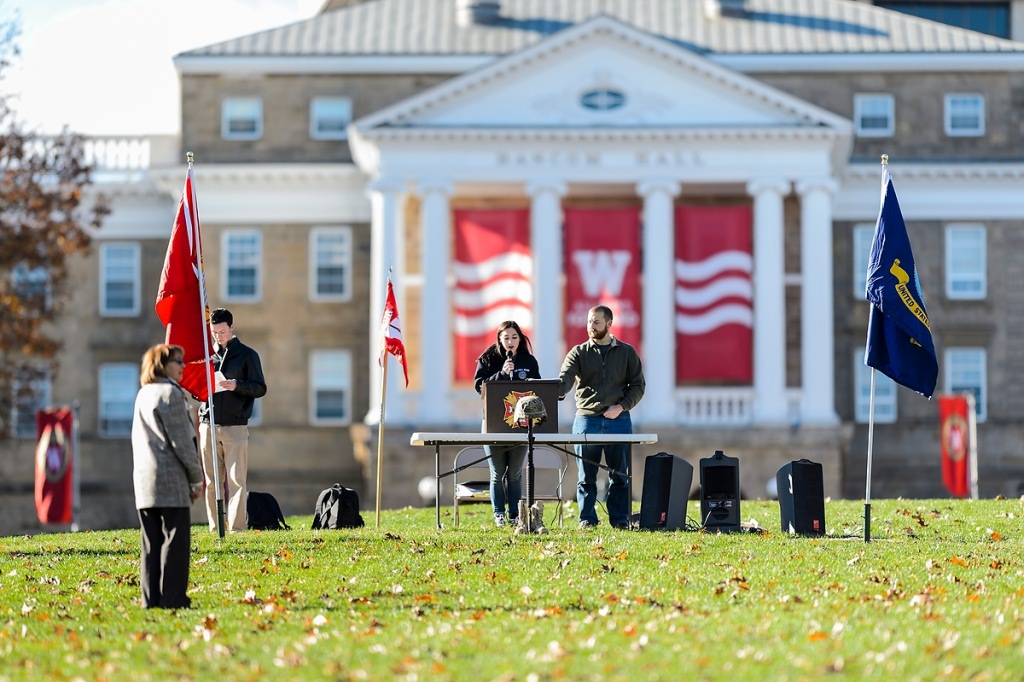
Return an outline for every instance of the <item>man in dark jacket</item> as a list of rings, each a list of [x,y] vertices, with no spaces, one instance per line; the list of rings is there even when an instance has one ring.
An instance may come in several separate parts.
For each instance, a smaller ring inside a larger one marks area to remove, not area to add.
[[[226,529],[232,532],[244,531],[247,527],[246,508],[246,487],[248,452],[248,421],[252,414],[255,399],[263,397],[267,390],[259,356],[256,351],[245,345],[233,333],[233,314],[223,307],[211,312],[210,320],[215,352],[213,359],[216,376],[213,404],[218,470],[217,480],[223,485],[227,481]],[[217,530],[216,492],[214,484],[212,437],[208,403],[201,403],[199,408],[200,438],[206,484],[205,500],[209,526],[212,533]]]
[[[612,310],[602,304],[589,309],[587,323],[589,341],[573,347],[566,356],[560,371],[560,397],[564,397],[578,379],[575,395],[576,412],[572,434],[632,434],[630,411],[641,400],[646,388],[641,361],[635,349],[610,334],[613,321]],[[630,446],[626,444],[604,445],[575,445],[578,470],[577,498],[580,509],[580,528],[593,528],[598,522],[595,506],[597,495],[596,479],[603,452],[609,472],[607,510],[612,527],[627,529],[631,526],[631,503],[626,476]]]

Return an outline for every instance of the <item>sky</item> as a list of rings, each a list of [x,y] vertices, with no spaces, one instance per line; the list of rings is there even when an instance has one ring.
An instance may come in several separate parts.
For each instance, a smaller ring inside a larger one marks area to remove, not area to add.
[[[58,132],[66,125],[74,132],[90,135],[129,135],[174,134],[180,132],[180,84],[172,59],[174,55],[195,48],[313,17],[323,5],[325,0],[0,0],[0,19],[20,17],[21,33],[17,40],[21,53],[0,80],[0,92],[7,96],[18,118],[30,129],[43,133]]]

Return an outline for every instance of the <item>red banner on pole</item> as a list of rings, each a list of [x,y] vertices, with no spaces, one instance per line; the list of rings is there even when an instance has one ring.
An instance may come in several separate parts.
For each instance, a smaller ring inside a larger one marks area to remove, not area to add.
[[[721,206],[695,206],[679,205],[676,210],[675,309],[677,380],[679,384],[722,385],[751,385],[753,381],[752,213],[749,205]]]
[[[75,455],[73,451],[73,412],[70,408],[38,410],[36,415],[38,442],[36,453],[35,501],[39,521],[47,524],[70,524],[73,520],[73,471]]]
[[[484,349],[495,342],[495,333],[500,322],[515,320],[528,336],[533,326],[533,263],[530,242],[530,219],[528,209],[490,210],[463,209],[454,211],[455,247],[453,306],[454,348],[454,377],[456,382],[473,382],[477,358]]]
[[[587,340],[586,326],[589,308],[601,304],[609,306],[614,314],[612,335],[641,351],[640,230],[640,208],[624,208],[568,208],[564,209],[565,227],[565,252],[564,270],[566,274],[564,336],[566,345],[571,346]]]
[[[939,396],[938,401],[940,416],[940,431],[941,459],[943,483],[953,496],[966,497],[970,494],[970,466],[969,457],[970,449],[969,406],[966,396]]]

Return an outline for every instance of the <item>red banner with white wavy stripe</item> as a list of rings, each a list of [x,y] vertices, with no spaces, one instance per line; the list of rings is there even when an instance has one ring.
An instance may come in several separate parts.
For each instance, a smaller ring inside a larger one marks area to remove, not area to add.
[[[497,326],[505,320],[515,320],[528,336],[533,325],[533,264],[530,243],[530,218],[528,209],[459,209],[454,211],[455,241],[453,316],[455,354],[454,361],[454,378],[456,382],[472,382],[477,358],[487,347],[495,342]]]
[[[753,378],[752,214],[750,205],[728,206],[698,206],[678,205],[676,211],[675,307],[677,339],[676,344],[677,383],[684,385],[751,385]]]
[[[568,208],[564,209],[565,223],[565,322],[564,335],[566,347],[587,341],[587,320],[589,308],[599,304],[607,305],[613,312],[612,335],[641,351],[640,234],[640,210],[634,207],[612,208]]]

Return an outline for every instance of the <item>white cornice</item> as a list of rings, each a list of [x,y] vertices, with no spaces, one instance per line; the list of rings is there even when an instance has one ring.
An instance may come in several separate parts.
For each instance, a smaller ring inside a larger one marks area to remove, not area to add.
[[[932,53],[811,54],[709,55],[709,59],[721,65],[745,73],[794,73],[907,72],[975,72],[1024,71],[1024,53]]]
[[[906,164],[890,163],[889,170],[896,182],[900,179],[915,180],[1007,180],[1018,181],[1024,179],[1024,163],[1019,162],[1003,163],[971,163],[950,162],[925,164],[917,163]],[[850,163],[846,168],[845,178],[853,181],[874,180],[881,183],[881,164]]]
[[[847,131],[822,126],[814,127],[795,127],[727,128],[529,128],[519,129],[497,128],[430,128],[422,127],[400,128],[377,128],[359,131],[362,138],[379,142],[444,142],[461,141],[484,142],[677,142],[732,140],[832,140],[846,136]]]
[[[194,165],[193,174],[197,187],[208,184],[244,186],[267,185],[285,189],[296,186],[309,187],[339,187],[366,182],[366,177],[354,164],[311,164],[307,163],[281,164],[212,164]],[[186,166],[153,168],[149,174],[153,182],[166,193],[176,197],[181,193],[186,172]]]
[[[501,58],[495,55],[424,55],[406,56],[370,55],[370,56],[214,56],[177,57],[172,61],[180,75],[248,74],[252,73],[274,75],[325,74],[457,74],[472,70]]]
[[[926,220],[943,222],[963,220],[981,221],[992,220],[1024,221],[1024,194],[1019,190],[1024,176],[1024,163],[890,163],[889,169],[893,176],[904,218],[908,220]],[[877,163],[857,163],[846,166],[833,207],[835,219],[872,223],[877,216],[880,200],[881,166]]]
[[[961,72],[1024,71],[1024,53],[847,53],[843,54],[710,54],[703,56],[709,61],[739,72],[751,74],[763,73],[936,72]],[[428,74],[457,75],[480,68],[501,59],[504,55],[412,55],[408,56],[372,55],[368,56],[295,57],[291,56],[208,56],[175,58],[174,63],[180,75],[251,74],[284,75],[317,74],[362,74],[383,75]]]

